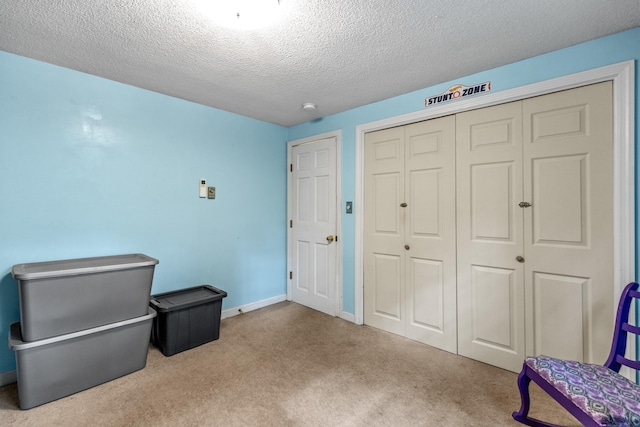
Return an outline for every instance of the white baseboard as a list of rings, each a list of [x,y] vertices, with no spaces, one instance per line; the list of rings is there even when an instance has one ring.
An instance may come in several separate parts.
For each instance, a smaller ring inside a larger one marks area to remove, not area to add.
[[[17,371],[13,370],[12,371],[4,372],[0,373],[0,386],[3,386],[17,382],[17,377],[16,372]]]
[[[221,319],[232,317],[237,315],[258,309],[281,302],[286,301],[286,293],[278,296],[273,297],[263,300],[222,311],[221,315]]]
[[[341,311],[339,317],[344,320],[348,321],[352,323],[355,323],[355,316],[354,314],[343,311]]]

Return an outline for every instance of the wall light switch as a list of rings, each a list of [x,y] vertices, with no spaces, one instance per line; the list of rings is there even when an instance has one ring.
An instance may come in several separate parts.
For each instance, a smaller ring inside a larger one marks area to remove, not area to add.
[[[351,201],[347,201],[346,204],[346,214],[352,214],[352,203]]]
[[[208,191],[207,195],[208,199],[215,199],[215,187],[208,187]]]
[[[200,198],[204,198],[207,197],[206,181],[205,179],[201,179],[200,181],[199,192],[199,196]]]

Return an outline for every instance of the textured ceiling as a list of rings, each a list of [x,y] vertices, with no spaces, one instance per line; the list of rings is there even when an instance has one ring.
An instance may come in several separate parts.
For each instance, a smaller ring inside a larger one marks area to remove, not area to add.
[[[1,0],[0,5],[0,50],[10,52],[273,123],[289,126],[423,88],[603,36],[640,26],[640,0],[281,0],[279,18],[271,26],[253,31],[232,30],[221,26],[205,15],[200,3],[223,0]],[[315,102],[319,108],[313,112],[302,111],[304,102]]]

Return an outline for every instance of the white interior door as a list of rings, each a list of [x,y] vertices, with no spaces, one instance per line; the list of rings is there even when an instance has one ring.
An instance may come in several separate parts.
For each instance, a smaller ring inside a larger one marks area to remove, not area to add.
[[[525,210],[525,275],[527,310],[527,354],[537,355],[541,354],[599,364],[604,363],[608,355],[613,330],[615,303],[613,296],[613,117],[612,81],[529,99],[523,101],[524,125],[524,200],[532,204]]]
[[[291,185],[291,198],[292,216],[290,220],[291,234],[291,297],[293,301],[334,316],[337,315],[337,279],[336,274],[337,256],[336,209],[336,141],[334,137],[314,142],[297,145],[292,148]]]
[[[520,101],[463,113],[456,115],[457,181],[458,319],[458,352],[462,355],[513,371],[519,371],[525,356],[524,268],[518,257],[523,255],[523,213],[518,204],[522,199],[522,108]]]

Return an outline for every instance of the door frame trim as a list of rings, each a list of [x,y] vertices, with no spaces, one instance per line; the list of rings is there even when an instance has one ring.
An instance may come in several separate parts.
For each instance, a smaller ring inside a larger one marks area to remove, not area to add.
[[[631,60],[623,62],[478,97],[431,108],[412,113],[363,124],[356,126],[355,203],[357,207],[355,213],[355,296],[354,319],[356,324],[363,325],[364,305],[363,242],[364,160],[364,141],[365,133],[462,112],[523,99],[610,80],[613,81],[614,174],[614,305],[616,304],[626,283],[635,281],[635,177],[634,173],[635,153],[634,146],[635,142],[634,127],[635,109],[635,62]],[[635,345],[629,349],[635,354]]]
[[[295,140],[288,141],[287,146],[287,216],[286,220],[287,238],[287,264],[286,279],[287,287],[286,297],[288,301],[292,300],[291,282],[288,272],[293,271],[292,260],[292,231],[288,224],[289,220],[293,217],[291,202],[291,194],[292,188],[289,169],[289,165],[292,164],[292,155],[293,147],[300,145],[327,139],[335,139],[336,143],[336,231],[338,238],[336,252],[336,261],[335,278],[336,288],[335,293],[336,299],[335,303],[336,311],[335,315],[352,320],[353,315],[343,311],[342,302],[342,244],[343,246],[341,201],[342,197],[341,161],[342,157],[342,130],[337,130]]]

